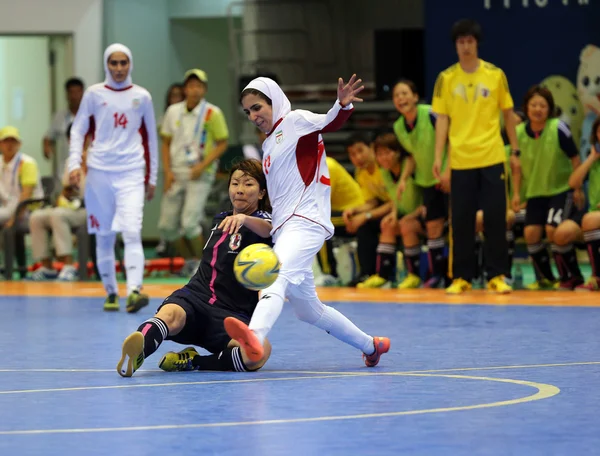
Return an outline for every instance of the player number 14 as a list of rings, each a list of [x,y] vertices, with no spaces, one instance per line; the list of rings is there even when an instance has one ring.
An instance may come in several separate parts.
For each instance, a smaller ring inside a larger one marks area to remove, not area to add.
[[[124,128],[125,129],[127,125],[128,121],[126,115],[123,113],[120,114],[116,112],[113,114],[114,120],[114,128],[118,128],[120,126]]]

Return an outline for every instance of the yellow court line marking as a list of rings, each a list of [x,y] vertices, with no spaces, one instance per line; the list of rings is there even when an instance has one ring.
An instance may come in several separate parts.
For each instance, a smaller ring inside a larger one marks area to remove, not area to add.
[[[525,369],[549,367],[587,366],[588,365],[600,365],[600,361],[592,361],[590,362],[554,363],[550,364],[513,365],[480,367],[456,368],[451,368],[427,370],[421,370],[394,372],[373,372],[372,375],[393,375],[416,374],[451,372],[476,371],[483,370],[495,370],[518,369]],[[347,372],[309,371],[289,371],[290,373],[303,374],[310,374],[319,375],[317,374],[353,375],[360,372]],[[284,373],[288,371],[267,371],[273,373]]]
[[[560,389],[553,385],[521,380],[503,379],[484,377],[438,374],[426,374],[386,373],[389,375],[410,376],[437,377],[508,383],[532,387],[538,390],[535,394],[520,398],[510,400],[464,406],[438,408],[393,412],[388,412],[365,414],[326,416],[317,417],[248,421],[211,423],[204,423],[177,425],[164,425],[125,427],[97,428],[51,429],[0,431],[0,435],[66,434],[83,433],[116,432],[157,430],[188,429],[243,426],[256,425],[286,424],[374,418],[402,416],[472,410],[520,404],[550,398],[560,393]]]
[[[365,372],[357,372],[355,373],[340,375],[341,374],[318,375],[308,377],[304,376],[288,377],[238,379],[226,380],[215,380],[183,382],[156,383],[146,384],[132,384],[118,385],[96,386],[70,387],[60,388],[35,389],[23,390],[14,390],[0,391],[0,395],[33,393],[52,392],[80,391],[95,390],[140,388],[173,386],[192,385],[226,384],[231,383],[255,383],[275,381],[282,381],[314,379],[342,378],[350,376],[368,376],[374,374]]]

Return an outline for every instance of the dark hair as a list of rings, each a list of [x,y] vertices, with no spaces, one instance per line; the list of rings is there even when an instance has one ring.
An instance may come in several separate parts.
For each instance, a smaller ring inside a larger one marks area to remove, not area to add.
[[[183,90],[183,84],[179,83],[174,83],[169,86],[166,96],[165,103],[165,112],[169,106],[169,100],[174,89],[179,88],[182,92]]]
[[[196,74],[192,73],[184,80],[182,87],[186,86],[189,81],[191,80],[195,80],[203,84],[206,88],[207,90],[208,86],[207,82],[204,81],[199,78]]]
[[[404,84],[408,86],[412,92],[418,96],[419,95],[419,91],[416,84],[411,80],[404,78],[400,78],[394,85],[393,89],[395,89],[397,85],[402,84]]]
[[[374,142],[374,149],[376,153],[378,147],[383,147],[388,148],[396,152],[400,155],[400,161],[407,156],[407,152],[405,150],[401,145],[396,137],[395,133],[391,132],[387,132],[377,136]]]
[[[352,146],[359,143],[363,143],[368,146],[371,144],[372,140],[369,134],[364,132],[358,132],[353,134],[346,140],[345,145],[345,149],[346,151]]]
[[[526,118],[529,118],[528,113],[528,103],[534,96],[538,95],[544,98],[548,104],[549,110],[548,118],[555,117],[555,105],[554,100],[552,94],[549,89],[539,85],[533,85],[527,92],[524,98],[523,105],[523,110],[525,114]]]
[[[451,38],[454,43],[460,38],[470,36],[474,37],[478,44],[483,40],[482,29],[479,23],[474,20],[470,19],[461,19],[453,24],[451,31]]]
[[[259,185],[259,189],[266,191],[263,199],[258,201],[258,209],[264,211],[270,212],[272,210],[267,190],[266,179],[262,169],[262,163],[255,159],[243,159],[233,163],[229,174],[228,187],[230,186],[232,176],[236,171],[240,171],[244,174],[256,179]]]
[[[240,97],[239,101],[241,105],[243,98],[247,95],[251,95],[249,94],[255,95],[262,99],[270,106],[272,106],[272,100],[266,95],[260,91],[256,89],[252,88],[248,88],[243,90],[240,96]]]
[[[591,131],[590,141],[590,145],[594,145],[600,142],[597,136],[598,130],[600,127],[600,116],[598,116],[595,120],[592,126]],[[600,153],[600,150],[596,151]]]
[[[84,85],[83,81],[79,78],[75,77],[71,78],[69,78],[65,83],[65,90],[67,90],[72,87],[79,87],[83,89],[84,89]]]

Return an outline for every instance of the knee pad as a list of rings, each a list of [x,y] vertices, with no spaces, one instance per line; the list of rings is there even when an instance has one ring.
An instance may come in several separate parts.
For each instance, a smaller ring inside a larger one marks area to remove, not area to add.
[[[110,232],[105,234],[96,234],[96,244],[98,249],[107,250],[114,249],[116,238],[116,232]]]
[[[137,244],[137,243],[141,244],[141,232],[135,231],[132,231],[128,232],[123,232],[121,233],[124,244],[127,245]]]

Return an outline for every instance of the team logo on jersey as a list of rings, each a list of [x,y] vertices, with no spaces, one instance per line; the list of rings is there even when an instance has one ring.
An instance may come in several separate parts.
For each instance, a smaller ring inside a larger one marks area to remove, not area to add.
[[[279,144],[283,141],[283,133],[281,129],[280,131],[279,131],[275,133],[276,137],[276,143]]]
[[[137,98],[134,98],[132,101],[132,103],[133,109],[137,109],[140,105],[141,104],[141,100]]]
[[[482,97],[487,98],[490,94],[490,90],[486,87],[481,87],[481,93]]]
[[[235,251],[236,250],[240,247],[242,238],[242,234],[236,233],[230,236],[230,238],[229,245],[230,249]]]

